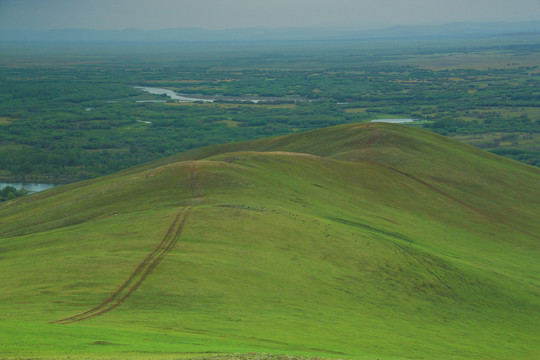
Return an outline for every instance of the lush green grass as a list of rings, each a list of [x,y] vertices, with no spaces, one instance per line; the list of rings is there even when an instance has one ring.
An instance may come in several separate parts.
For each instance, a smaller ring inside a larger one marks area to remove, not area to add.
[[[233,353],[272,353],[335,358],[384,359],[531,359],[540,356],[537,340],[540,331],[539,250],[540,170],[484,152],[446,138],[409,127],[385,124],[356,124],[263,140],[204,148],[133,168],[102,178],[58,188],[3,204],[0,210],[0,281],[4,290],[0,295],[0,353],[6,358],[154,358],[199,357],[202,352]],[[126,301],[105,314],[69,324],[50,323],[89,310],[113,293],[163,238],[181,208],[192,207],[177,243]]]

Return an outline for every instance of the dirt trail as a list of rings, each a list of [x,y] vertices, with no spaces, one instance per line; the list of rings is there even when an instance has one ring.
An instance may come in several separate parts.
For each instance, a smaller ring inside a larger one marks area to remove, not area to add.
[[[112,310],[123,303],[142,283],[146,278],[160,262],[168,252],[172,250],[182,232],[185,223],[190,215],[192,209],[190,206],[187,210],[183,208],[179,211],[164,237],[154,250],[140,263],[128,279],[107,298],[98,305],[84,312],[70,317],[55,321],[54,323],[65,324],[85,320],[105,313]]]

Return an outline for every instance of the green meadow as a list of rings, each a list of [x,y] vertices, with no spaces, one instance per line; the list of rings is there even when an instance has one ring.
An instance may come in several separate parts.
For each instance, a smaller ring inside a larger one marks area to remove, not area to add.
[[[540,170],[427,131],[401,125],[368,123],[344,125],[266,139],[200,148],[98,178],[60,187],[0,204],[0,359],[163,359],[236,358],[467,359],[531,359],[540,358],[540,268],[538,243],[540,238]]]

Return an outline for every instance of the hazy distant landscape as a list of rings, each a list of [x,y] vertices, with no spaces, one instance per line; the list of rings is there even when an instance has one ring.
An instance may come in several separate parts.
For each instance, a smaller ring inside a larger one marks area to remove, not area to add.
[[[485,37],[450,38],[443,40],[417,39],[401,40],[398,45],[391,40],[349,41],[328,41],[170,44],[148,43],[98,44],[41,43],[30,46],[18,42],[1,44],[0,76],[3,84],[0,93],[0,178],[4,181],[62,183],[103,175],[151,160],[201,146],[298,132],[332,125],[386,118],[409,118],[421,120],[414,125],[464,141],[483,149],[533,165],[540,164],[540,70],[538,63],[540,41],[538,35],[519,35],[508,37]],[[193,102],[177,102],[178,98],[141,91],[139,86],[159,88],[201,100]]]
[[[435,1],[276,1],[92,0],[0,0],[0,330],[0,359],[347,360],[419,359],[442,360],[528,360],[540,358],[540,44],[540,4],[535,0],[471,0],[466,3]]]
[[[12,42],[97,42],[101,43],[122,42],[139,43],[143,42],[158,43],[177,43],[259,41],[331,41],[358,40],[433,39],[481,37],[540,35],[540,21],[528,22],[506,22],[472,23],[460,22],[438,25],[402,25],[378,29],[362,30],[356,30],[345,28],[262,28],[211,30],[196,28],[176,28],[153,30],[141,30],[132,28],[119,30],[62,29],[54,30],[0,30],[0,40]]]

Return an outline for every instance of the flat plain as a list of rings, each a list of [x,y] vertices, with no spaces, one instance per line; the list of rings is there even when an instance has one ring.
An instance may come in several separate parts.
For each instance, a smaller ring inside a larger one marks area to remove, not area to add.
[[[539,165],[540,102],[540,42],[537,36],[521,34],[503,37],[447,39],[443,42],[432,40],[329,41],[184,44],[0,44],[0,180],[66,183],[93,178],[198,147],[294,133],[340,124],[362,122],[383,118],[411,118],[421,120],[415,125],[531,165]],[[211,103],[177,103],[166,97],[137,90],[134,86],[158,87],[193,96],[221,98],[277,97],[279,101],[254,103],[222,100]]]

